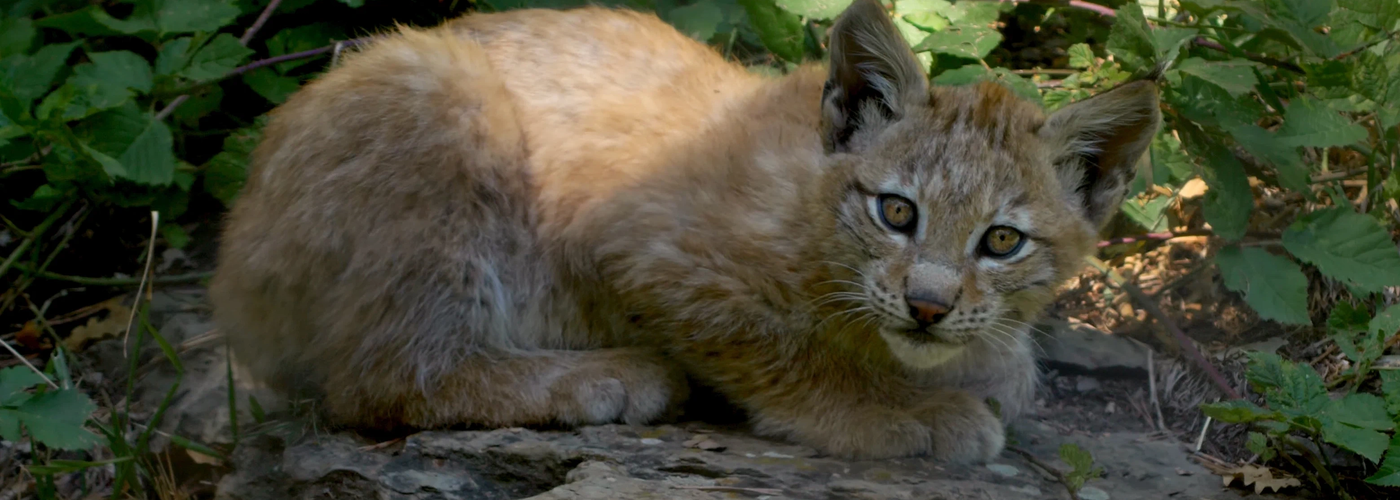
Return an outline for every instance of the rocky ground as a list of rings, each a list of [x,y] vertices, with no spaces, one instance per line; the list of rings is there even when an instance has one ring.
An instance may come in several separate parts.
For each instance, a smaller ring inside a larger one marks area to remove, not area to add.
[[[172,476],[182,478],[182,491],[202,497],[232,499],[300,498],[520,499],[619,499],[620,498],[1066,499],[1069,492],[1044,468],[1071,469],[1056,455],[1062,443],[1075,443],[1090,452],[1104,477],[1091,481],[1079,493],[1081,499],[1188,499],[1188,500],[1250,498],[1248,489],[1223,487],[1221,479],[1192,457],[1197,423],[1163,425],[1146,392],[1168,398],[1171,391],[1192,393],[1199,400],[1206,393],[1183,389],[1189,380],[1161,388],[1170,378],[1170,362],[1160,360],[1153,368],[1159,384],[1147,384],[1148,349],[1145,344],[1101,333],[1087,325],[1053,320],[1043,323],[1039,340],[1047,359],[1047,383],[1036,413],[1011,425],[1013,446],[1034,458],[1039,464],[1014,451],[1004,452],[994,463],[956,468],[922,459],[846,461],[821,456],[811,449],[752,437],[740,424],[692,421],[654,427],[611,425],[571,430],[434,431],[377,440],[351,433],[328,433],[313,424],[274,410],[287,405],[278,396],[243,379],[236,369],[230,374],[222,341],[209,320],[203,290],[197,287],[166,288],[153,296],[152,321],[181,354],[184,377],[160,428],[167,433],[226,447],[235,441],[228,382],[232,378],[237,388],[238,444],[225,460],[175,448],[168,454]],[[134,412],[151,412],[175,379],[176,370],[148,343]],[[104,339],[82,349],[91,383],[121,380],[120,339]],[[1196,426],[1192,433],[1171,427]]]

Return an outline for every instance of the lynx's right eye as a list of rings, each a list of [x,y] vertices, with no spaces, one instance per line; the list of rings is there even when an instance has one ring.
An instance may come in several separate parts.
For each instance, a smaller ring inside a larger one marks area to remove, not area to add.
[[[907,233],[912,232],[917,220],[917,212],[913,202],[901,196],[890,194],[881,194],[878,199],[879,210],[882,221],[890,228],[900,232]]]

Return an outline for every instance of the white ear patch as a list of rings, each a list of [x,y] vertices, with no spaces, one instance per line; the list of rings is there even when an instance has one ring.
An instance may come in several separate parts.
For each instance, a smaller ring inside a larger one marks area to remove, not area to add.
[[[966,350],[965,345],[957,345],[934,343],[916,344],[901,336],[886,332],[881,332],[881,337],[886,341],[887,345],[894,357],[907,366],[914,369],[923,370],[931,369],[951,361]]]

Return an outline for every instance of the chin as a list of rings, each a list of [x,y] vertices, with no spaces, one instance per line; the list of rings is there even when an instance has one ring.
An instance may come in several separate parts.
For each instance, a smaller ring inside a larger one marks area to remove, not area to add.
[[[918,370],[926,370],[935,368],[955,359],[966,350],[967,344],[955,344],[932,341],[926,342],[915,341],[903,335],[885,329],[880,334],[885,341],[893,356],[907,367]]]

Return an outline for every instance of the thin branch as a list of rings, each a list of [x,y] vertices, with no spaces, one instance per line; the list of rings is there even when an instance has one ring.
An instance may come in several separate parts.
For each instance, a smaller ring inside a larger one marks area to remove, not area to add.
[[[263,26],[267,21],[272,13],[280,4],[282,0],[271,0],[255,21],[245,32],[239,39],[240,44],[246,46],[248,43]]]
[[[1097,244],[1099,248],[1142,241],[1157,240],[1167,240],[1179,237],[1196,236],[1208,236],[1213,234],[1211,230],[1198,229],[1178,232],[1167,232],[1149,233],[1141,235],[1118,238],[1101,241]]]
[[[1063,485],[1070,496],[1071,500],[1081,500],[1076,490],[1072,488],[1064,473],[1040,460],[1027,450],[1014,446],[1006,446],[1006,450],[1013,452],[1021,456],[1035,466],[1044,470],[1054,476],[1057,482]]]
[[[216,78],[198,82],[178,91],[181,97],[187,97],[190,92],[212,85],[257,69],[289,61],[310,58],[336,50],[338,45],[342,48],[355,46],[371,40],[375,37],[371,36],[343,41],[314,49],[273,57],[252,62],[246,65],[235,68]],[[157,116],[157,120],[169,115],[164,108]],[[172,101],[170,108],[177,105]]]
[[[46,382],[50,386],[55,389],[59,389],[59,386],[34,365],[26,358],[22,355],[7,342],[0,338],[0,344],[7,350]]]
[[[29,236],[22,241],[0,265],[0,277],[2,277],[24,252],[54,224],[66,213],[73,203],[71,199],[62,204],[59,208],[54,211],[36,227],[29,232]]]
[[[1342,53],[1334,57],[1333,60],[1340,60],[1345,59],[1360,52],[1368,49],[1393,38],[1400,31],[1391,31],[1384,36],[1379,37],[1351,50]]]
[[[60,281],[66,281],[85,286],[107,286],[112,287],[139,286],[142,281],[140,277],[132,278],[102,278],[67,275],[44,271],[32,272],[34,277]],[[194,283],[210,277],[214,274],[210,272],[198,272],[185,274],[166,276],[151,276],[146,282],[154,284],[173,284]],[[21,263],[14,266],[19,269],[29,271],[34,268]]]
[[[1237,52],[1229,49],[1215,41],[1208,40],[1203,37],[1197,37],[1192,42],[1194,45],[1228,54],[1240,56],[1249,60],[1266,64],[1291,71],[1298,74],[1304,74],[1304,70],[1299,66],[1293,63],[1263,55],[1241,50]]]

